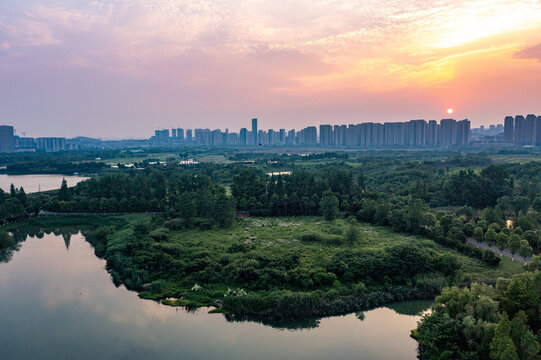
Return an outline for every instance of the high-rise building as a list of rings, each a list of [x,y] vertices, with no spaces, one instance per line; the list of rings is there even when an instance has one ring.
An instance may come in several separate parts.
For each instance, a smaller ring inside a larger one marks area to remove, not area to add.
[[[411,120],[409,123],[409,131],[410,135],[408,141],[410,146],[415,146],[417,147],[426,145],[426,140],[427,124],[425,120]]]
[[[41,137],[35,139],[36,145],[36,149],[41,151],[52,152],[62,151],[66,150],[66,139],[59,137]]]
[[[210,141],[210,145],[218,146],[223,145],[223,136],[221,130],[217,129],[212,131],[211,132]]]
[[[286,144],[289,145],[295,145],[296,135],[296,131],[292,129],[288,131],[288,134],[286,138]]]
[[[177,137],[179,141],[184,141],[184,129],[182,128],[177,128]]]
[[[14,130],[13,126],[3,125],[1,126],[0,127],[0,152],[5,153],[15,152],[15,143]]]
[[[330,125],[320,125],[319,129],[320,133],[320,137],[319,142],[321,146],[331,146],[332,144],[332,126]]]
[[[35,151],[36,149],[36,143],[34,138],[28,137],[21,137],[15,136],[15,147],[16,151]]]
[[[286,134],[285,129],[280,129],[279,132],[279,139],[280,145],[284,145],[286,140]]]
[[[456,120],[452,119],[442,119],[440,123],[441,135],[441,146],[446,147],[452,146],[456,144],[457,132],[456,134],[457,128],[457,124]]]
[[[535,145],[536,140],[535,137],[535,123],[537,119],[537,116],[533,114],[528,114],[525,119],[525,131],[524,129],[525,136],[524,141],[526,145]]]
[[[456,124],[456,140],[454,144],[454,145],[461,146],[465,146],[469,144],[470,140],[470,122],[467,118],[463,120],[459,121]]]
[[[514,140],[515,144],[522,145],[526,144],[525,143],[525,129],[526,129],[524,116],[520,115],[516,115],[515,118],[514,136]]]
[[[176,138],[177,136],[177,130],[176,128],[172,128],[171,132],[171,136],[172,138]]]
[[[304,145],[313,146],[317,144],[317,128],[314,126],[310,126],[305,128],[300,131],[300,143]]]
[[[257,145],[259,144],[258,137],[258,122],[257,118],[253,118],[252,121],[252,128],[253,140],[252,145],[258,146]]]
[[[514,128],[514,118],[511,116],[506,116],[504,120],[504,142],[507,143],[511,143],[513,142]]]
[[[267,144],[270,146],[274,145],[274,131],[273,129],[269,129],[268,132],[268,140]]]
[[[247,145],[247,129],[245,128],[241,128],[240,131],[239,141],[239,145]]]
[[[192,133],[193,135],[192,129],[187,129],[186,132],[186,142],[191,142],[193,141],[193,137]]]
[[[541,116],[538,116],[535,122],[535,138],[536,140],[535,145],[537,146],[541,146]]]
[[[439,133],[439,125],[438,125],[436,120],[429,120],[428,125],[427,135],[427,139],[426,144],[430,146],[435,146],[439,145],[439,141],[438,137]]]
[[[165,139],[169,138],[169,131],[168,129],[165,129],[161,130],[155,130],[155,135],[157,139]]]

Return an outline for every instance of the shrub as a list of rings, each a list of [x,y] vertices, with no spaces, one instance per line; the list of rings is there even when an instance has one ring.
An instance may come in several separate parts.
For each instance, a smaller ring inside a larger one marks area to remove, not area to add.
[[[181,219],[173,219],[164,223],[164,227],[165,227],[171,230],[181,230],[185,228],[185,222]]]
[[[158,228],[150,232],[149,236],[156,241],[163,241],[167,240],[169,231],[169,229],[165,228]]]
[[[421,274],[415,277],[415,287],[424,292],[435,295],[440,293],[442,288],[448,285],[448,281],[444,275],[440,273],[432,273],[428,274]]]
[[[323,236],[321,234],[317,233],[306,233],[302,235],[301,234],[300,240],[304,242],[323,242],[324,240]]]

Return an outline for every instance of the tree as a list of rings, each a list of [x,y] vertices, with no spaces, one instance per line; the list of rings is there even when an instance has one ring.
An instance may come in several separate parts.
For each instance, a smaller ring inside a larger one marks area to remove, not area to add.
[[[23,187],[21,187],[18,192],[17,197],[19,200],[23,205],[24,206],[26,206],[27,202],[27,196],[25,192]]]
[[[519,255],[523,257],[524,258],[526,258],[532,255],[532,249],[529,245],[528,241],[526,240],[521,240],[520,242],[520,246],[518,250]]]
[[[527,230],[523,235],[524,239],[527,240],[530,245],[533,248],[537,250],[539,250],[539,238],[537,234],[532,230]]]
[[[527,212],[530,205],[530,199],[526,197],[522,196],[516,196],[511,199],[511,204],[512,208],[516,215],[519,215],[519,213],[525,213]]]
[[[540,351],[540,345],[536,340],[533,333],[526,323],[527,319],[526,313],[524,311],[520,310],[515,316],[511,322],[510,329],[510,336],[517,350],[520,359],[526,360],[533,360]]]
[[[356,220],[352,217],[349,221],[349,225],[347,230],[346,231],[345,235],[345,239],[348,244],[353,244],[359,240],[359,233],[358,224]]]
[[[520,247],[521,245],[521,241],[520,237],[516,234],[514,234],[510,236],[508,247],[510,250],[513,256],[514,256]]]
[[[498,247],[500,251],[500,255],[502,255],[503,250],[506,248],[509,242],[509,238],[505,233],[501,232],[502,233],[497,234],[497,237],[496,242]]]
[[[70,196],[69,189],[66,182],[65,178],[63,178],[59,192],[57,197],[59,201],[68,201],[70,200]]]
[[[234,199],[229,197],[223,192],[217,196],[214,207],[214,218],[217,223],[222,227],[226,227],[230,226],[234,219],[235,213]]]
[[[484,238],[484,232],[482,228],[478,226],[478,227],[475,228],[473,234],[473,238],[480,242],[482,242]]]
[[[541,212],[541,196],[537,196],[533,202],[533,207],[536,211]]]
[[[507,313],[504,312],[501,319],[496,327],[494,336],[492,339],[490,346],[490,358],[494,360],[519,360],[516,350],[516,348],[510,336],[511,328],[511,324],[508,317]]]
[[[473,234],[475,230],[475,224],[471,222],[469,222],[464,224],[463,232],[464,232],[466,236],[471,237]]]
[[[338,213],[339,199],[330,191],[326,191],[323,195],[322,199],[320,203],[320,209],[326,221],[333,221],[336,217]]]
[[[491,246],[495,243],[496,243],[497,238],[497,234],[494,229],[495,228],[489,227],[484,237],[489,246]]]
[[[178,203],[178,210],[182,219],[183,219],[187,228],[191,227],[192,220],[196,215],[196,209],[194,200],[192,194],[188,192],[183,192],[178,198],[177,205]]]

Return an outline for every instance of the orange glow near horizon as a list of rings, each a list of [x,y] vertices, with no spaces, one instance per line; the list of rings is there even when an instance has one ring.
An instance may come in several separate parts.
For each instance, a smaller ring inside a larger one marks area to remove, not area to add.
[[[506,114],[541,113],[541,105],[538,100],[541,78],[541,2],[526,0],[440,0],[390,2],[341,0],[316,2],[304,0],[276,4],[269,0],[238,1],[140,0],[101,0],[54,5],[45,0],[35,0],[32,4],[14,1],[0,7],[0,35],[0,106],[3,118],[13,122],[17,129],[35,129],[39,135],[57,136],[53,129],[65,129],[65,135],[99,134],[95,128],[110,129],[111,135],[124,134],[127,125],[138,136],[146,135],[157,127],[186,127],[241,128],[253,116],[259,117],[264,127],[300,127],[316,123],[339,124],[368,121],[405,121],[418,118],[433,119],[456,109],[470,119],[474,127],[503,121]]]

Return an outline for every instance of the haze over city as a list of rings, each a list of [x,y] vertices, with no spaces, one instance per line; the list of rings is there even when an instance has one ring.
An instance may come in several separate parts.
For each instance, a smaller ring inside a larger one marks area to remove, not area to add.
[[[446,110],[453,107],[455,119],[469,118],[473,127],[503,122],[504,115],[541,112],[539,101],[541,73],[541,1],[353,1],[302,1],[277,3],[269,1],[103,1],[83,2],[3,0],[0,4],[0,116],[2,123],[10,124],[32,136],[55,136],[146,137],[155,129],[176,127],[241,128],[254,116],[274,128],[299,128],[313,124],[332,124],[440,119],[448,116]]]

